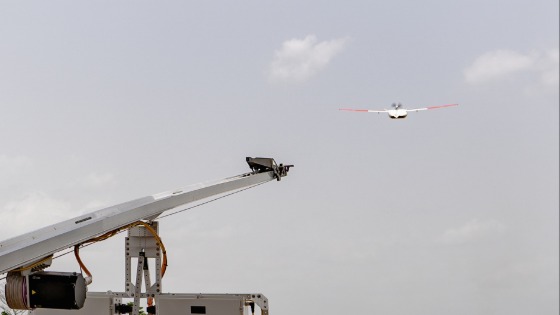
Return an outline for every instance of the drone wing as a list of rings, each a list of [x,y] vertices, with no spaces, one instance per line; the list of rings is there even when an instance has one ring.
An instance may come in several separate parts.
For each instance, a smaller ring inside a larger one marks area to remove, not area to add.
[[[345,111],[362,112],[379,113],[386,113],[389,111],[387,110],[377,110],[359,109],[353,109],[343,108],[338,110]]]
[[[458,106],[460,104],[445,104],[447,105],[431,106],[422,108],[410,109],[406,109],[407,112],[414,112],[426,110],[430,110],[434,109],[450,107],[454,106]]]

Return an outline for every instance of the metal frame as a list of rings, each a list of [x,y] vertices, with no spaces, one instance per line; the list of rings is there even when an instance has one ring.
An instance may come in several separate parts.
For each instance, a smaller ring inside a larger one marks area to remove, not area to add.
[[[221,180],[208,182],[193,186],[179,189],[141,198],[106,208],[68,220],[0,242],[0,275],[17,268],[29,265],[57,252],[74,246],[102,234],[122,227],[140,220],[153,220],[165,211],[210,197],[262,183],[285,176],[290,166],[282,166],[282,171],[270,170],[258,173],[247,173]]]
[[[253,303],[260,308],[262,315],[269,315],[268,299],[263,294],[259,293],[229,294],[190,293],[183,293],[175,294],[165,293],[156,296],[156,303],[159,305],[175,300],[189,302],[209,303],[210,304],[214,301],[238,301],[240,310],[239,314],[248,315],[244,311]],[[106,292],[88,292],[86,301],[86,305],[83,309],[77,310],[36,309],[31,311],[30,315],[113,315],[118,314],[115,310],[115,306],[122,303],[121,293],[116,293],[110,291]],[[160,313],[158,309],[158,315],[177,315],[171,314]]]
[[[252,302],[260,308],[262,315],[269,315],[268,299],[264,295],[260,293],[229,294],[221,294],[199,293],[198,294],[192,293],[182,293],[180,294],[163,294],[156,296],[156,302],[161,304],[163,300],[175,300],[173,299],[181,300],[212,301],[218,301],[229,300],[240,301],[240,308],[248,307]],[[162,314],[160,315],[172,315],[170,314]],[[244,312],[240,312],[241,314],[245,314]]]
[[[137,315],[139,312],[141,299],[145,299],[151,297],[155,299],[157,308],[160,300],[169,300],[173,299],[182,300],[205,300],[209,301],[214,300],[218,301],[225,300],[230,300],[239,301],[240,314],[244,314],[243,309],[253,303],[261,309],[261,315],[269,315],[268,299],[261,293],[228,294],[184,293],[177,294],[173,293],[162,293],[161,260],[161,251],[158,246],[154,237],[144,226],[138,226],[128,230],[128,234],[125,240],[125,292],[112,292],[108,293],[96,292],[87,293],[97,295],[108,294],[113,297],[122,299],[124,298],[133,299],[133,307],[131,315]],[[148,259],[155,259],[155,283],[151,285],[150,271],[148,267]],[[160,231],[158,221],[154,221],[149,223],[156,232]],[[136,274],[133,275],[133,259],[137,259]],[[142,280],[144,280],[145,291],[142,290]],[[158,314],[167,315],[172,314],[163,314],[158,312]],[[76,314],[80,314],[78,310]]]
[[[128,235],[125,240],[125,290],[124,297],[134,297],[133,314],[137,314],[140,306],[140,299],[143,298],[153,297],[161,292],[162,288],[162,281],[161,268],[162,264],[160,250],[154,237],[144,226],[138,226],[128,230]],[[148,259],[155,259],[155,282],[152,286],[149,268]],[[137,258],[136,279],[134,285],[132,282],[132,259]],[[150,225],[157,233],[159,226],[158,222],[154,221]],[[142,279],[144,279],[144,283],[146,290],[142,293]]]
[[[246,160],[252,172],[216,181],[212,181],[137,199],[93,212],[6,240],[0,243],[0,275],[10,271],[24,274],[32,272],[37,268],[43,269],[49,266],[54,253],[83,243],[97,236],[116,231],[138,221],[147,220],[157,234],[158,224],[154,220],[165,211],[210,197],[256,185],[286,176],[291,165],[278,164],[271,158],[248,158]],[[128,229],[128,236],[125,240],[125,292],[89,293],[89,296],[110,296],[116,298],[134,298],[133,314],[139,314],[140,299],[147,298],[163,299],[167,298],[231,300],[232,299],[242,301],[239,308],[243,313],[246,305],[259,306],[263,315],[268,315],[268,300],[261,293],[253,294],[162,294],[161,270],[162,266],[162,254],[154,236],[143,226],[136,226]],[[151,284],[148,259],[155,259],[155,284]],[[132,284],[132,258],[137,258],[136,279]],[[142,280],[143,278],[146,290],[142,293]]]

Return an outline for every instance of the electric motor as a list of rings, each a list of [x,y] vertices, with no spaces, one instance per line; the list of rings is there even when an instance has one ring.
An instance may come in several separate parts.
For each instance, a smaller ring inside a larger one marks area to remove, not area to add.
[[[83,307],[85,300],[87,290],[84,277],[80,273],[58,272],[37,272],[29,275],[23,276],[16,274],[11,274],[7,277],[6,288],[5,292],[8,306],[13,309],[29,309],[40,308],[63,309],[79,309]]]

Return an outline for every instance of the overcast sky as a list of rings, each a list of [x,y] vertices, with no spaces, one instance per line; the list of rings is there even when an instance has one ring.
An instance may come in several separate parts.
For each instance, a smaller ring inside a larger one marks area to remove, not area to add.
[[[161,234],[170,256],[164,284],[165,292],[263,292],[269,299],[272,314],[406,314],[553,315],[559,313],[559,0],[427,1],[114,1],[59,1],[1,1],[0,11],[0,240],[113,204],[199,182],[246,173],[245,156],[266,156],[295,166],[287,177],[160,221]],[[89,291],[124,291],[123,234],[82,250],[82,258],[95,276]],[[384,115],[337,111],[342,107],[384,109],[394,101],[412,107],[460,103],[459,107],[410,114],[406,120],[392,120]],[[71,255],[56,260],[50,270],[77,271],[79,267]]]

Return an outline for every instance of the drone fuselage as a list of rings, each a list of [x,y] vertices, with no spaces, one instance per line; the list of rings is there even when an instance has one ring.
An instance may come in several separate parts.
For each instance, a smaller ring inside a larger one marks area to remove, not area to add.
[[[398,109],[393,109],[388,111],[388,114],[391,119],[401,119],[406,118],[408,114],[407,110],[403,109],[400,109],[396,108]]]

